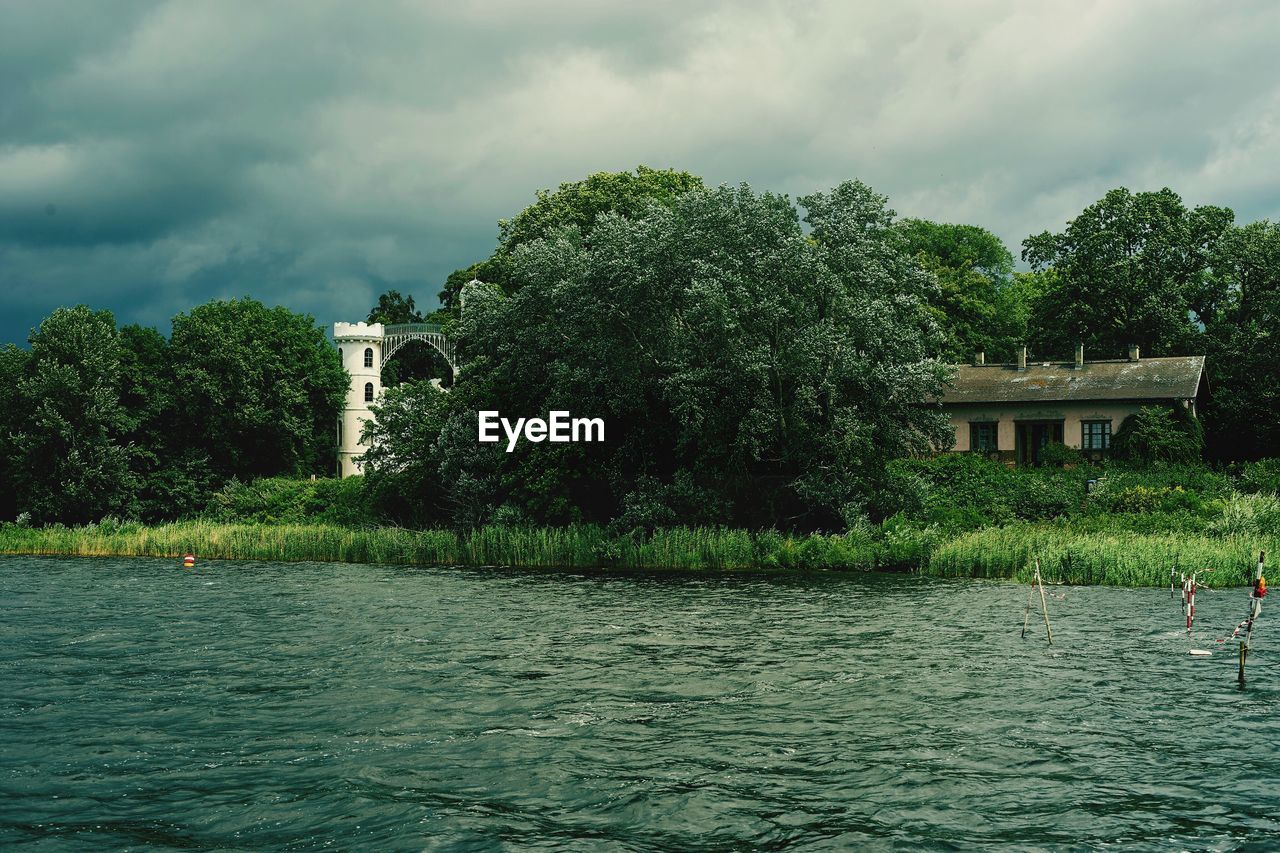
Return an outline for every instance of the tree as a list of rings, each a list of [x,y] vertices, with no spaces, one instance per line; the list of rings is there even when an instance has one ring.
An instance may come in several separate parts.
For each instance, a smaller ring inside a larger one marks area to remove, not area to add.
[[[1211,394],[1205,414],[1211,452],[1219,458],[1255,458],[1276,454],[1280,444],[1280,225],[1264,221],[1230,229],[1219,245],[1213,268],[1225,290],[1218,321],[1209,324],[1207,371]]]
[[[501,220],[497,249],[490,258],[450,275],[440,296],[442,305],[457,313],[462,285],[474,279],[499,285],[509,292],[520,286],[511,271],[512,254],[520,246],[544,237],[565,226],[575,226],[581,234],[589,234],[598,217],[606,212],[632,219],[643,217],[653,204],[669,205],[684,193],[703,186],[700,177],[670,169],[660,170],[641,165],[633,172],[595,173],[580,181],[562,183],[557,191],[541,190],[536,193],[536,201],[509,220]]]
[[[180,417],[181,437],[186,446],[206,449],[213,471],[223,479],[234,476],[242,479],[283,474],[332,473],[336,448],[336,418],[350,382],[336,352],[312,317],[266,306],[248,297],[239,300],[213,301],[174,318],[169,349]]]
[[[1112,439],[1112,447],[1115,458],[1147,464],[1158,463],[1192,463],[1200,460],[1204,444],[1202,428],[1197,420],[1181,407],[1170,408],[1155,406],[1145,406],[1136,413],[1126,418]]]
[[[1013,256],[996,235],[978,226],[945,224],[909,218],[900,224],[909,250],[918,257],[921,266],[934,275],[939,285],[939,294],[932,302],[944,336],[939,355],[945,360],[954,363],[966,361],[981,350],[993,361],[1013,360],[1018,349],[1026,340],[1027,307],[1020,300],[1022,291],[1014,286]]]
[[[404,296],[394,289],[381,294],[378,298],[378,302],[370,311],[366,320],[370,323],[399,324],[420,323],[424,321],[422,315],[416,308],[414,298],[410,296]]]
[[[209,454],[198,443],[192,446],[184,423],[186,416],[181,409],[169,343],[155,328],[132,325],[120,328],[121,400],[129,421],[127,440],[137,449],[132,466],[138,483],[136,511],[141,520],[152,522],[193,515],[202,510],[222,483],[210,462]]]
[[[1121,356],[1128,344],[1139,344],[1147,353],[1168,355],[1187,354],[1199,348],[1200,324],[1212,324],[1223,297],[1221,283],[1212,275],[1211,264],[1218,242],[1235,217],[1230,209],[1208,206],[1188,209],[1172,189],[1134,193],[1118,187],[1070,221],[1063,233],[1044,232],[1024,240],[1022,257],[1038,271],[1052,266],[1057,275],[1056,283],[1036,302],[1031,319],[1031,340],[1038,353],[1068,357],[1077,341],[1085,343],[1086,351]]]
[[[364,467],[366,491],[379,515],[400,524],[419,527],[438,522],[447,516],[446,490],[441,487],[439,472],[441,456],[436,444],[445,420],[448,394],[428,381],[411,381],[386,390],[379,402],[370,406],[375,418],[366,422],[361,441],[368,449],[361,458]]]
[[[588,232],[569,224],[519,246],[512,252],[510,296],[497,286],[472,293],[459,325],[468,349],[463,381],[454,388],[439,440],[442,479],[453,486],[458,520],[474,522],[505,508],[541,522],[609,521],[627,509],[677,495],[682,505],[701,507],[705,521],[831,528],[863,510],[892,456],[927,450],[947,430],[938,410],[919,404],[938,395],[949,371],[926,353],[939,336],[925,303],[937,294],[931,277],[917,265],[883,198],[856,181],[801,200],[812,234],[805,235],[796,206],[784,197],[740,188],[695,189],[638,217],[602,213]],[[555,410],[606,420],[604,443],[518,444],[514,452],[475,442],[479,408],[527,415]]]
[[[28,369],[29,353],[13,344],[7,344],[0,348],[0,483],[14,484],[17,477],[17,437],[27,426],[20,390],[20,384]],[[17,495],[11,487],[0,489],[0,520],[12,520],[17,514]]]
[[[13,476],[18,510],[29,512],[35,522],[88,523],[110,514],[129,515],[137,482],[131,468],[136,449],[124,440],[130,424],[120,400],[120,347],[112,313],[78,307],[55,309],[30,336],[31,351],[15,394],[23,422],[12,438]],[[10,352],[6,359],[18,361]]]

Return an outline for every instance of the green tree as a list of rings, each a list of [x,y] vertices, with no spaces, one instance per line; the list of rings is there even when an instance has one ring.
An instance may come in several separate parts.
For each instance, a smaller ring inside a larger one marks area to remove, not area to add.
[[[660,170],[641,165],[633,172],[595,173],[582,180],[562,183],[557,191],[539,190],[534,203],[509,220],[501,220],[497,249],[490,258],[450,275],[440,296],[441,304],[456,312],[462,286],[474,279],[499,285],[509,292],[520,286],[520,281],[512,276],[511,255],[519,246],[544,237],[565,226],[574,226],[583,234],[588,234],[600,214],[613,213],[631,219],[643,217],[652,204],[669,205],[684,193],[703,186],[700,177],[669,169]]]
[[[1211,266],[1217,244],[1234,219],[1231,209],[1203,205],[1189,210],[1171,189],[1134,193],[1118,187],[1069,222],[1065,231],[1054,235],[1047,231],[1024,240],[1022,257],[1038,270],[1052,267],[1056,273],[1056,283],[1038,299],[1031,317],[1031,341],[1038,354],[1069,357],[1077,340],[1085,344],[1086,352],[1119,357],[1130,342],[1153,354],[1186,354],[1201,348],[1199,324],[1212,324],[1224,296],[1220,280],[1212,274]]]
[[[129,421],[128,441],[137,449],[133,462],[138,484],[137,514],[144,521],[153,522],[193,515],[203,509],[222,482],[210,463],[209,455],[199,443],[192,444],[180,403],[168,341],[154,328],[131,325],[120,329],[121,383],[121,401]]]
[[[968,360],[980,350],[992,361],[1011,360],[1026,338],[1027,309],[1020,288],[1015,287],[1013,256],[997,236],[978,226],[937,223],[918,219],[907,219],[900,224],[910,251],[918,256],[920,264],[937,278],[939,289],[938,296],[932,301],[944,337],[939,355],[946,361],[956,363]]]
[[[420,527],[439,521],[447,516],[446,490],[441,487],[439,472],[441,457],[437,441],[447,415],[448,394],[427,381],[411,381],[386,390],[379,402],[370,407],[376,417],[365,424],[362,441],[368,449],[360,459],[365,467],[366,494],[370,495],[378,515],[399,524]]]
[[[337,354],[312,317],[247,299],[208,302],[174,318],[169,350],[184,446],[204,448],[213,470],[222,480],[233,476],[244,479],[281,474],[332,473],[336,446],[335,421],[350,381]]]
[[[1217,321],[1209,324],[1207,370],[1211,395],[1205,413],[1210,451],[1219,458],[1255,458],[1277,454],[1280,443],[1280,239],[1280,225],[1264,221],[1230,229],[1219,245],[1214,269],[1226,292]]]
[[[12,472],[19,510],[29,512],[35,522],[87,523],[109,514],[130,515],[137,481],[131,469],[136,449],[124,440],[131,423],[120,401],[120,346],[112,313],[79,306],[54,310],[30,336],[31,351],[15,395],[24,423],[12,439],[14,463]]]
[[[1126,418],[1111,441],[1114,458],[1147,464],[1158,463],[1187,463],[1200,461],[1204,446],[1203,431],[1198,421],[1181,407],[1144,406],[1139,412]]]
[[[378,303],[370,310],[367,319],[368,323],[400,324],[419,323],[423,322],[422,314],[417,310],[414,299],[411,295],[406,297],[398,291],[393,289],[381,294],[378,299]]]
[[[20,390],[20,384],[28,369],[29,353],[13,344],[7,344],[0,348],[0,483],[12,484],[16,481],[17,461],[16,438],[27,426]],[[12,520],[17,514],[17,495],[12,487],[0,489],[0,520]]]
[[[587,234],[570,224],[518,247],[511,256],[512,287],[473,291],[459,326],[468,348],[463,380],[454,389],[440,440],[442,480],[452,485],[456,518],[477,522],[502,507],[539,521],[609,520],[643,505],[646,519],[664,515],[652,502],[669,497],[706,510],[713,520],[755,526],[832,527],[861,512],[893,456],[925,450],[947,430],[938,411],[918,404],[941,391],[948,370],[927,355],[939,335],[926,303],[937,294],[934,282],[917,264],[882,197],[856,182],[802,200],[812,233],[805,235],[797,207],[784,197],[741,188],[695,189],[638,217],[603,213]],[[520,444],[513,453],[475,441],[478,409],[533,415],[556,409],[606,420],[605,443]]]

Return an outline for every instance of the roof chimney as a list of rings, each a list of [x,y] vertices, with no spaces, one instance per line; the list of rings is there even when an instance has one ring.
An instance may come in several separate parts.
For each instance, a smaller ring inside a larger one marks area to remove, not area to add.
[[[1128,361],[1136,362],[1140,360],[1140,349],[1138,344],[1130,344],[1128,347]]]
[[[984,351],[976,351],[973,361],[973,366],[981,366],[985,364],[985,355]]]
[[[1017,369],[1021,371],[1026,370],[1027,364],[1027,358],[1028,354],[1026,345],[1019,349],[1017,360]]]
[[[1084,347],[1082,341],[1076,344],[1075,357],[1075,367],[1078,369],[1083,368],[1084,364]]]

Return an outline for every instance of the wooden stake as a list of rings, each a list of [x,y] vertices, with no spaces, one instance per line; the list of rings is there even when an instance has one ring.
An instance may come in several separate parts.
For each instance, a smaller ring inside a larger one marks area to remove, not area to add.
[[[1247,643],[1241,643],[1239,647],[1239,660],[1238,683],[1241,687],[1245,687],[1245,665],[1247,657],[1248,649]]]
[[[1032,605],[1035,588],[1034,583],[1029,587],[1028,598],[1024,612],[1024,625],[1022,631],[1022,638],[1025,638],[1026,631],[1028,626],[1029,616],[1029,612]]]
[[[1051,627],[1047,609],[1047,603],[1040,570],[1038,558],[1035,562],[1035,573],[1036,581],[1039,587],[1045,624],[1047,632],[1048,642],[1051,646],[1053,644]]]

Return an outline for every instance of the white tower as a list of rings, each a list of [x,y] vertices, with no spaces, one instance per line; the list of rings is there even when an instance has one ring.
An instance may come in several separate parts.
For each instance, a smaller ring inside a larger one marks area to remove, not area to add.
[[[362,465],[355,460],[366,450],[360,442],[361,432],[365,422],[373,418],[369,405],[378,399],[382,390],[380,376],[383,362],[384,326],[380,324],[336,322],[334,326],[334,336],[344,368],[352,379],[338,424],[338,475],[344,477],[362,473]]]
[[[383,364],[408,343],[422,340],[442,354],[455,377],[458,368],[453,345],[445,336],[439,325],[424,323],[393,325],[335,322],[334,338],[341,357],[342,365],[352,379],[338,424],[338,476],[345,477],[363,473],[363,466],[355,460],[368,449],[359,442],[364,423],[375,418],[369,406],[379,399],[383,390],[380,377]]]

